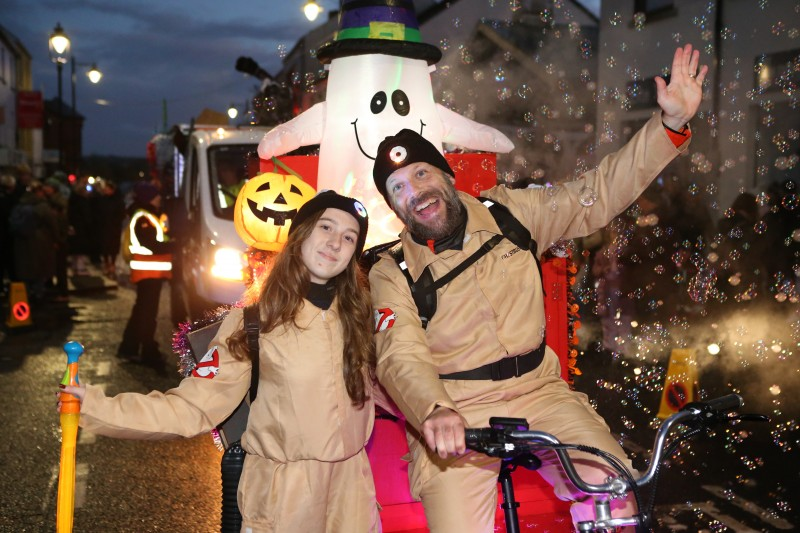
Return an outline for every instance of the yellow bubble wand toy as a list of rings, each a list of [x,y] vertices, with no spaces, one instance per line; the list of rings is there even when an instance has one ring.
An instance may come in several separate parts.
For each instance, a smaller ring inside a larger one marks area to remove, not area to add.
[[[63,391],[60,395],[60,421],[62,436],[59,476],[58,480],[56,533],[71,533],[73,525],[75,480],[76,443],[80,416],[80,399]],[[67,368],[61,381],[62,385],[79,386],[78,369],[78,361],[84,350],[83,346],[75,341],[68,341],[63,348],[67,355]]]

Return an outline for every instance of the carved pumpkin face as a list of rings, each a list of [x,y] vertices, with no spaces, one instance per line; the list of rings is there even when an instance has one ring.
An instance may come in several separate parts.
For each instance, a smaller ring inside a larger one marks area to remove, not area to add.
[[[275,173],[263,173],[252,178],[244,185],[237,198],[234,210],[234,222],[237,233],[247,245],[261,250],[274,251],[281,250],[286,241],[291,223],[299,208],[315,195],[315,189],[294,175],[283,175]]]

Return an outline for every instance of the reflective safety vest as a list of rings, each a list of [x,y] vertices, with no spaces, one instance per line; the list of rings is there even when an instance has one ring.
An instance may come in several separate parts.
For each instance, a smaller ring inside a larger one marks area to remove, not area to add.
[[[164,224],[153,214],[145,210],[140,209],[135,212],[130,221],[129,226],[130,241],[128,247],[131,256],[130,263],[130,282],[135,283],[143,279],[151,279],[155,278],[168,279],[172,278],[172,254],[154,254],[153,251],[141,245],[135,231],[136,225],[141,217],[146,217],[156,230],[156,237],[158,242],[166,242]]]

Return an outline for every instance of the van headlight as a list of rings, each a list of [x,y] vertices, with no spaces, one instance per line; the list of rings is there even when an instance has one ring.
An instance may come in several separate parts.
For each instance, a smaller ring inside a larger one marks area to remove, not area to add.
[[[244,281],[244,276],[243,268],[246,266],[244,254],[240,250],[229,248],[219,248],[214,253],[213,263],[211,267],[211,274],[216,278],[235,281]]]

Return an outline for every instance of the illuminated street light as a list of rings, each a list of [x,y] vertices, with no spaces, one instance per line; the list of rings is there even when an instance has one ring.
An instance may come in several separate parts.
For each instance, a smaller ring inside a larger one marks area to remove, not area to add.
[[[227,113],[230,118],[231,119],[235,119],[238,115],[238,111],[234,105],[232,103],[227,111]]]
[[[88,77],[92,83],[97,84],[101,79],[103,75],[101,71],[97,67],[96,63],[92,63],[90,69],[87,73]]]
[[[57,63],[66,63],[70,45],[70,41],[60,24],[58,22],[55,28],[49,39],[49,47],[51,55],[51,60]]]
[[[86,75],[93,84],[97,84],[103,77],[103,73],[98,68],[96,63],[84,63],[75,61],[74,54],[71,59],[71,87],[73,96],[72,101],[74,108],[75,102],[75,96],[74,98],[76,81],[76,66],[88,66],[91,68],[86,73]]]
[[[310,0],[304,5],[303,10],[305,15],[309,21],[314,21],[322,11],[322,7],[317,4],[314,0]]]

